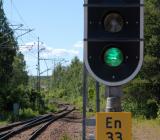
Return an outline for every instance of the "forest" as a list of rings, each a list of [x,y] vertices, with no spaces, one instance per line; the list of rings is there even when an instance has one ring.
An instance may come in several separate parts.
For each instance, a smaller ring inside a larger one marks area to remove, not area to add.
[[[52,71],[52,75],[47,77],[41,77],[41,86],[46,88],[41,88],[41,92],[37,92],[36,81],[36,77],[30,76],[26,70],[26,63],[23,55],[19,50],[18,43],[15,37],[14,30],[10,26],[6,16],[4,12],[3,4],[1,0],[0,7],[0,18],[1,16],[0,25],[0,120],[14,120],[15,118],[13,112],[13,104],[18,103],[20,107],[19,116],[21,118],[31,117],[40,114],[42,114],[48,111],[53,111],[57,109],[55,101],[57,100],[67,102],[74,105],[82,111],[82,75],[83,62],[80,61],[78,57],[73,58],[71,62],[68,66],[64,66],[60,64]],[[141,70],[134,80],[123,86],[123,90],[124,94],[122,102],[123,111],[127,111],[132,112],[134,117],[141,117],[149,119],[160,119],[160,0],[145,0],[145,20],[144,24],[145,38],[145,52],[143,65]],[[87,111],[95,113],[96,109],[96,105],[95,80],[89,75],[88,82],[88,104]],[[101,111],[105,111],[104,110],[106,102],[105,91],[105,85],[100,84]]]

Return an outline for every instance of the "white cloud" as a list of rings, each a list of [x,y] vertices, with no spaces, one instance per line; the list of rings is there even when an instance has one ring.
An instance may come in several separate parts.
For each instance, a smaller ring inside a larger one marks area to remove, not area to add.
[[[75,45],[74,43],[74,48],[83,48],[83,41],[78,41]]]
[[[83,43],[82,41],[78,41],[78,42],[74,44],[74,45],[69,48],[54,48],[50,47],[43,43],[39,43],[40,51],[40,58],[48,59],[57,58],[62,58],[67,60],[69,62],[67,63],[65,62],[64,64],[68,64],[73,57],[76,56],[78,56],[82,61],[83,55]],[[28,66],[27,70],[28,70],[31,75],[31,73],[35,75],[36,75],[37,56],[37,52],[38,44],[37,42],[29,42],[24,45],[19,46],[20,51],[24,54],[24,57],[26,61],[27,66]],[[44,71],[46,68],[46,64],[45,66],[42,60],[41,63],[41,71]],[[53,63],[49,61],[47,61],[48,68],[53,66]]]
[[[18,49],[23,53],[27,52],[28,50],[29,49],[25,47],[22,47]]]
[[[72,49],[55,49],[50,47],[46,47],[44,51],[41,52],[41,56],[44,57],[53,57],[51,58],[56,57],[63,57],[74,56],[79,54],[79,51]]]
[[[79,55],[79,51],[74,49],[73,47],[73,49],[55,48],[49,47],[45,44],[43,43],[41,43],[39,44],[40,48],[40,57],[42,58],[46,58],[61,57],[71,57]],[[32,53],[35,52],[33,53],[37,53],[37,49],[38,43],[36,42],[31,42],[27,43],[25,45],[21,45],[20,47],[20,51],[24,54],[27,54],[32,51]]]

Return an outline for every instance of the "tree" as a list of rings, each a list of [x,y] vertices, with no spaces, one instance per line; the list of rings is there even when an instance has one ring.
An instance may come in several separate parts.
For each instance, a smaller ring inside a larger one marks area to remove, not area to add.
[[[149,118],[153,116],[154,117],[157,115],[151,115],[158,113],[149,112],[148,107],[153,109],[153,107],[156,112],[158,107],[157,103],[158,104],[160,105],[160,57],[160,1],[158,0],[146,0],[145,3],[145,29],[144,27],[145,35],[145,53],[143,66],[141,70],[136,79],[126,86],[125,90],[128,94],[125,95],[124,105],[125,109],[130,108],[135,114],[147,116]]]
[[[82,79],[81,81],[82,75],[82,64],[78,58],[76,56],[72,61],[70,65],[66,67],[61,66],[63,65],[58,65],[54,71],[53,73],[54,79],[53,77],[54,81],[53,84],[54,84],[54,88],[57,87],[64,89],[66,89],[69,93],[67,94],[71,94],[75,95],[80,94],[81,90],[81,83]]]
[[[14,61],[12,65],[13,69],[12,74],[13,75],[10,81],[12,87],[14,87],[14,88],[18,86],[19,85],[21,85],[26,86],[28,82],[28,77],[26,69],[26,63],[25,63],[23,54],[19,52],[16,53],[18,54],[14,57]]]
[[[23,55],[19,52],[18,51],[18,44],[16,38],[15,38],[13,29],[9,27],[9,22],[8,22],[3,9],[3,4],[2,0],[0,0],[0,107],[2,110],[11,111],[13,103],[18,102],[20,102],[21,99],[25,93],[23,89],[27,84],[28,77],[25,68],[26,65],[24,59]]]
[[[12,64],[14,60],[15,54],[16,56],[17,43],[14,38],[13,31],[9,26],[9,25],[4,13],[2,0],[0,2],[0,34],[0,69],[0,89],[3,89],[8,87],[10,77],[12,77],[12,71],[13,69]]]

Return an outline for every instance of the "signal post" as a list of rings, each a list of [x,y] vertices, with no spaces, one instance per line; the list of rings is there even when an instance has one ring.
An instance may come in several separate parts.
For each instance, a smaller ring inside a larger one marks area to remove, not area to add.
[[[121,105],[121,98],[122,94],[121,85],[125,84],[134,78],[138,73],[141,68],[143,61],[144,35],[143,31],[144,17],[144,0],[86,0],[84,4],[84,55],[85,65],[89,73],[99,82],[104,84],[108,87],[107,90],[107,94],[108,96],[106,106],[106,112],[101,112],[96,114],[96,140],[131,140],[131,113],[122,112]]]

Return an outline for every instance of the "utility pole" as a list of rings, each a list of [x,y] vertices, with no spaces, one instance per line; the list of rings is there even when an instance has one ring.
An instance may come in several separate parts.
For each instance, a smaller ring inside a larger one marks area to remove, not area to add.
[[[47,68],[47,79],[48,83],[47,81],[48,91],[50,87],[49,86],[49,79],[48,72],[50,69],[48,67],[46,60],[44,60],[45,64]]]
[[[63,59],[58,59],[60,58],[56,59],[52,59],[53,67],[53,73],[52,84],[55,82],[56,78],[55,67],[56,69],[56,61],[58,63],[59,62],[60,63],[64,61],[64,62],[68,62],[66,60],[62,58]]]
[[[86,113],[87,99],[88,94],[87,89],[88,91],[87,79],[88,73],[85,65],[83,62],[83,114],[82,118],[83,116],[82,127],[82,140],[86,140],[86,117],[87,119]]]
[[[96,112],[100,112],[100,96],[99,91],[100,85],[98,81],[96,81]]]
[[[39,36],[38,38],[38,43],[37,47],[38,47],[37,51],[38,55],[37,60],[37,91],[40,92],[40,57],[39,52],[40,54],[39,41]]]
[[[46,70],[40,73],[40,75],[45,72],[47,72],[47,78],[48,76],[48,71],[52,69],[50,68],[48,68],[48,66],[46,62],[46,60],[48,60],[52,62],[53,66],[53,78],[51,75],[51,87],[53,82],[55,79],[55,75],[56,77],[55,72],[56,64],[58,63],[63,64],[60,62],[69,62],[63,58],[47,58],[49,59],[42,58],[38,59],[40,60],[44,60],[45,63],[47,68]],[[41,49],[40,48],[40,50],[41,50]],[[49,85],[48,86],[49,88]]]

